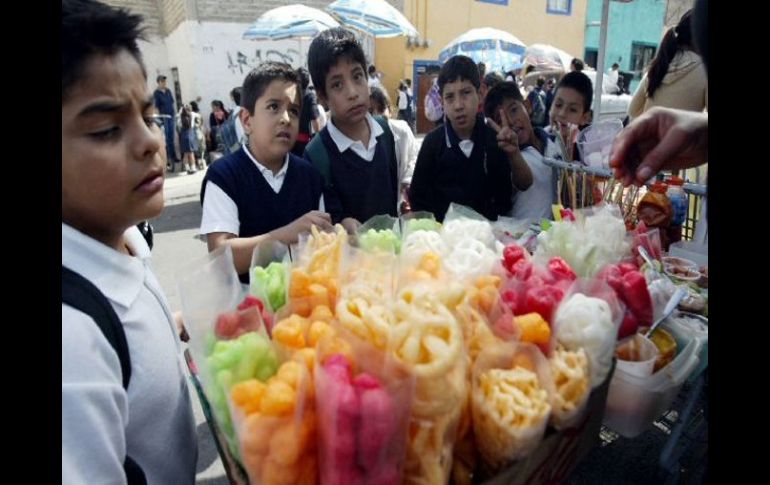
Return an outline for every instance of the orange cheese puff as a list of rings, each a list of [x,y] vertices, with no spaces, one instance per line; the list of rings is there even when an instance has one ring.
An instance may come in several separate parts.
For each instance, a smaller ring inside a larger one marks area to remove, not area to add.
[[[244,460],[249,457],[257,458],[255,455],[261,456],[268,453],[271,437],[276,427],[280,422],[274,418],[262,416],[256,413],[247,416],[244,425],[244,431],[241,436],[242,452]]]
[[[280,321],[276,324],[272,331],[273,340],[287,347],[295,349],[303,348],[306,346],[305,335],[307,329],[308,323],[306,319],[296,314],[292,314],[291,316]]]
[[[295,361],[305,364],[310,372],[312,373],[314,368],[316,357],[316,350],[313,348],[305,348],[297,351],[293,354],[292,359]]]
[[[244,413],[248,415],[259,411],[261,399],[267,386],[264,383],[256,379],[250,379],[236,384],[231,388],[231,394],[233,401]]]
[[[278,428],[271,438],[269,458],[279,464],[286,466],[295,464],[303,454],[307,454],[311,443],[315,443],[316,437],[315,418],[311,416],[304,416],[300,422],[294,421],[288,422]]]
[[[302,375],[302,366],[299,362],[293,361],[288,361],[283,363],[276,374],[276,378],[283,381],[294,389],[298,389]]]
[[[262,463],[260,482],[265,485],[294,485],[296,482],[299,475],[299,469],[295,466],[284,466],[269,457]]]
[[[319,320],[320,321],[314,321],[310,326],[308,334],[307,342],[310,347],[315,347],[318,341],[325,337],[332,337],[337,334],[334,329],[327,323]]]
[[[521,341],[532,343],[538,345],[546,345],[550,342],[551,332],[550,327],[540,314],[534,312],[519,316],[514,317],[514,322],[522,329]]]
[[[325,305],[319,305],[314,308],[310,316],[309,320],[314,322],[319,320],[328,324],[333,320],[334,316],[329,306]]]
[[[260,412],[267,415],[276,416],[284,416],[293,412],[295,407],[296,395],[295,389],[285,382],[274,377],[268,381],[267,387],[263,395],[260,405]]]

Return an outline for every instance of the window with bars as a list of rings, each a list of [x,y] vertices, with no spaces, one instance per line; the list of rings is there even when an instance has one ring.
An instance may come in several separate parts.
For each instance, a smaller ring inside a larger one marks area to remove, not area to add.
[[[634,75],[634,79],[640,79],[655,55],[656,51],[656,45],[651,44],[632,42],[631,61],[631,69]]]
[[[547,0],[547,13],[557,15],[571,15],[572,0]]]

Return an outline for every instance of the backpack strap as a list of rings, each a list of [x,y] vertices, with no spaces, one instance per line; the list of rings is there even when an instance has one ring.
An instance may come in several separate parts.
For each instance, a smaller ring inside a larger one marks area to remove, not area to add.
[[[93,319],[117,354],[120,362],[123,379],[123,386],[127,391],[131,375],[131,365],[127,342],[122,324],[108,300],[96,286],[84,277],[66,267],[62,266],[62,302],[88,315]]]
[[[330,160],[328,152],[323,143],[321,133],[318,133],[318,135],[311,138],[305,149],[306,153],[310,156],[310,160],[322,176],[327,187],[333,187],[331,175]]]
[[[388,119],[382,116],[374,116],[375,120],[380,124],[384,132],[381,138],[385,142],[386,152],[391,153],[390,169],[394,179],[394,184],[397,206],[396,210],[398,214],[398,204],[400,189],[400,180],[398,166],[398,156],[396,152],[395,138],[389,124]]]
[[[131,372],[130,357],[126,338],[122,323],[104,294],[91,282],[79,274],[67,268],[62,265],[62,302],[88,315],[93,319],[117,354],[120,362],[123,379],[123,386],[127,391],[130,380]],[[141,467],[127,454],[124,464],[124,471],[129,485],[147,485],[146,477]]]

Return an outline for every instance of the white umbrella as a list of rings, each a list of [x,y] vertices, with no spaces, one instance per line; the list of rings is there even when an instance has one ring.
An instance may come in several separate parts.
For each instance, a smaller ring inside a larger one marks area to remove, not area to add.
[[[337,0],[326,7],[326,10],[336,17],[343,24],[354,28],[376,37],[415,36],[419,35],[417,30],[402,13],[384,0]]]
[[[532,44],[526,48],[523,60],[524,64],[534,66],[536,70],[562,70],[567,71],[574,56],[556,47],[546,44]]]
[[[439,54],[439,61],[443,62],[455,55],[465,55],[471,58],[476,62],[484,62],[487,67],[488,72],[494,71],[505,72],[521,67],[526,45],[519,39],[510,33],[496,29],[487,27],[483,28],[472,29],[454,39],[445,46]]]
[[[328,14],[320,10],[300,4],[294,4],[269,10],[260,16],[257,20],[243,35],[243,39],[256,40],[275,40],[291,38],[312,38],[320,32],[327,29],[340,26],[338,22]]]

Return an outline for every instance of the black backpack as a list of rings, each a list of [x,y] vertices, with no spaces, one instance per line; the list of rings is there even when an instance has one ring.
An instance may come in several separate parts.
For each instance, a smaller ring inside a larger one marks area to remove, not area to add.
[[[67,268],[62,265],[62,303],[72,307],[90,316],[95,322],[118,355],[121,367],[124,389],[128,390],[131,374],[131,366],[128,346],[122,323],[109,302],[102,292],[88,280],[79,274]],[[146,485],[147,481],[144,473],[140,466],[130,457],[126,456],[124,467],[128,485]]]

